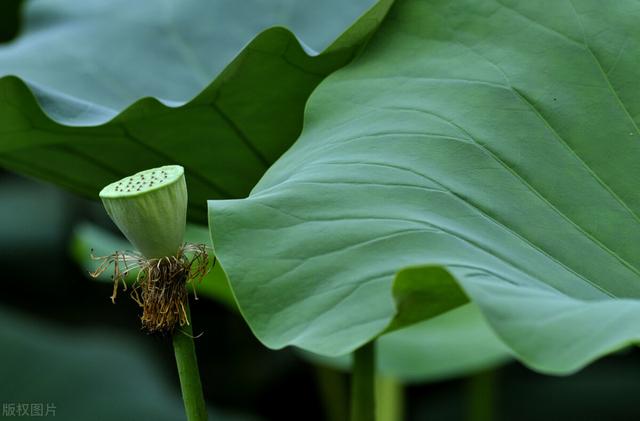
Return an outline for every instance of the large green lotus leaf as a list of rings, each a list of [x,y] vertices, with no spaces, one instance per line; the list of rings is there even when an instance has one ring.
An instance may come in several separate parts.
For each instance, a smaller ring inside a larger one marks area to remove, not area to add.
[[[357,20],[350,29],[327,47],[373,0],[315,2],[291,0],[238,2],[229,0],[143,1],[56,0],[27,2],[24,31],[15,41],[0,48],[0,82],[0,165],[18,172],[48,180],[94,199],[105,184],[139,170],[173,162],[185,166],[190,193],[190,219],[206,221],[206,198],[244,197],[271,163],[289,147],[300,132],[304,105],[311,91],[326,75],[350,61],[384,16],[392,0],[381,0]],[[322,54],[301,45],[292,33],[280,27],[268,29],[249,42],[257,32],[275,24],[289,25],[315,48],[326,48]]]
[[[439,276],[441,288],[452,288],[456,281],[479,306],[496,332],[528,366],[547,372],[564,373],[580,368],[595,358],[640,340],[640,196],[637,185],[640,175],[640,65],[640,5],[637,1],[555,0],[537,1],[409,0],[398,3],[358,60],[326,79],[310,97],[301,138],[268,172],[246,200],[210,201],[210,221],[217,255],[227,273],[241,310],[258,337],[271,348],[295,345],[327,356],[348,352],[383,332],[397,313],[392,296],[392,281],[403,268],[420,265],[444,267],[452,276]],[[447,308],[427,299],[411,301],[414,306]],[[421,313],[428,318],[438,312],[412,311],[411,322]],[[436,284],[425,271],[424,284]]]
[[[63,329],[0,307],[0,356],[3,362],[0,366],[0,396],[8,418],[13,416],[37,419],[49,412],[47,416],[65,420],[132,420],[136,419],[173,420],[185,419],[179,386],[169,384],[164,374],[159,369],[157,352],[144,346],[136,339],[101,330],[77,330]],[[212,420],[248,420],[253,418],[229,414],[209,407],[209,415]],[[42,415],[38,416],[38,408],[42,408]],[[16,408],[26,404],[25,410]]]
[[[509,353],[481,316],[477,307],[470,304],[435,318],[417,323],[384,336],[380,341],[378,349],[378,365],[381,372],[404,381],[415,382],[424,382],[465,375],[501,364],[509,359]],[[71,252],[74,259],[87,273],[96,269],[98,263],[90,257],[90,249],[97,255],[107,255],[116,250],[127,250],[132,248],[127,241],[95,225],[86,223],[77,226],[74,231],[71,243]],[[236,312],[237,307],[225,275],[220,266],[216,266],[197,287],[197,294],[223,303]],[[350,356],[329,358],[303,351],[302,356],[310,361],[346,370],[350,363]],[[209,233],[206,227],[194,225],[187,225],[186,241],[210,244]],[[400,277],[410,281],[420,272],[415,269],[404,270]],[[106,282],[113,282],[106,273],[97,279]],[[437,332],[437,334],[425,335],[424,332]],[[128,281],[134,281],[134,273]],[[423,359],[426,354],[429,358]]]

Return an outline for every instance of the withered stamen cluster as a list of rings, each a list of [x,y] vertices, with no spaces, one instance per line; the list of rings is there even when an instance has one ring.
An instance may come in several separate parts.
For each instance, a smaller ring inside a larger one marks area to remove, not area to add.
[[[97,269],[89,274],[94,278],[98,277],[113,265],[113,273],[114,287],[111,299],[114,304],[121,280],[127,291],[126,277],[131,271],[139,269],[130,294],[143,310],[141,318],[143,329],[149,332],[171,333],[177,325],[182,326],[189,323],[186,310],[187,290],[187,283],[199,283],[209,270],[207,250],[205,244],[196,244],[186,243],[179,249],[177,255],[155,259],[149,259],[136,252],[124,251],[118,251],[108,256],[92,257],[101,261]]]

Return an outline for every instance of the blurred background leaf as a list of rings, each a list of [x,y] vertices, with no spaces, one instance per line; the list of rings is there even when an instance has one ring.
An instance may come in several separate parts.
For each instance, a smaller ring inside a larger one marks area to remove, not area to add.
[[[302,110],[311,91],[325,76],[349,62],[383,18],[392,0],[343,2],[255,1],[248,2],[192,0],[186,1],[142,1],[56,0],[27,2],[24,29],[15,41],[0,48],[0,78],[0,107],[0,166],[49,181],[91,198],[107,183],[141,170],[167,164],[184,165],[190,194],[190,219],[206,224],[206,200],[212,198],[239,197],[246,195],[266,169],[294,142],[302,126]],[[301,45],[292,33],[281,27],[266,30],[251,40],[259,31],[276,24],[287,25],[300,32],[308,44],[325,51],[319,54]]]
[[[423,321],[382,336],[377,340],[377,363],[380,374],[409,383],[434,382],[452,378],[468,376],[500,366],[510,360],[510,355],[507,349],[495,335],[486,323],[475,305],[469,304],[429,320]],[[300,354],[319,364],[323,364],[342,370],[348,370],[351,363],[350,354],[339,357],[327,357],[301,350]]]

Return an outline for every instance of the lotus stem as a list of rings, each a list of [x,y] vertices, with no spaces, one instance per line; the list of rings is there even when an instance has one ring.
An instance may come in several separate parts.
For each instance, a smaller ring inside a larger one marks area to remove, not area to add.
[[[377,421],[400,421],[404,419],[404,392],[402,383],[394,378],[386,376],[376,375],[376,413]]]
[[[319,364],[315,366],[316,377],[321,398],[324,408],[324,419],[328,421],[343,421],[349,418],[349,395],[347,378],[341,371]]]
[[[108,214],[112,220],[137,250],[132,252],[117,251],[110,255],[96,258],[102,262],[91,276],[98,276],[113,265],[114,292],[111,298],[114,303],[120,281],[126,290],[125,278],[130,271],[137,270],[138,274],[131,290],[132,297],[143,309],[141,320],[143,328],[149,333],[171,334],[185,409],[188,421],[206,421],[207,415],[197,363],[188,299],[187,282],[202,280],[208,270],[208,256],[205,244],[184,244],[188,196],[184,170],[180,165],[169,165],[143,171],[114,182],[103,188],[99,195]]]
[[[351,421],[375,421],[375,343],[373,341],[364,345],[354,352],[351,389]]]
[[[207,411],[202,389],[198,367],[193,334],[189,305],[187,300],[185,304],[185,309],[188,319],[188,323],[173,332],[173,345],[186,415],[188,421],[207,421]]]
[[[496,372],[493,368],[479,373],[472,376],[468,379],[468,421],[492,421],[495,417],[495,398],[494,394],[496,378]]]

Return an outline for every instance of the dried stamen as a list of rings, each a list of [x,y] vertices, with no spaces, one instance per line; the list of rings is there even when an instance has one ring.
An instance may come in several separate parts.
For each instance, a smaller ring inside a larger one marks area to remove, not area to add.
[[[138,253],[128,252],[116,252],[108,256],[93,258],[101,261],[97,269],[90,274],[94,277],[98,277],[112,265],[114,269],[113,277],[114,283],[114,289],[111,299],[114,303],[121,280],[124,285],[124,290],[128,289],[124,278],[134,269],[139,269],[138,273],[131,292],[131,296],[143,310],[141,318],[143,328],[149,332],[172,332],[176,325],[182,326],[188,323],[187,315],[185,307],[187,298],[187,283],[193,282],[199,283],[209,270],[207,250],[205,244],[184,244],[179,250],[176,256],[165,257],[157,259],[148,259]]]

